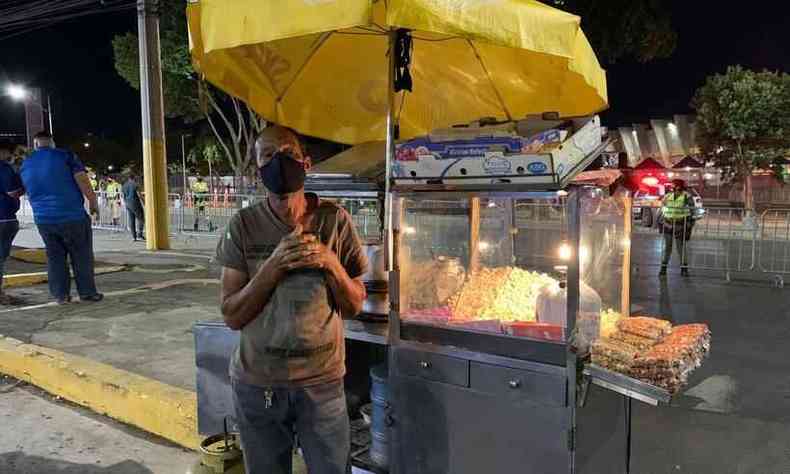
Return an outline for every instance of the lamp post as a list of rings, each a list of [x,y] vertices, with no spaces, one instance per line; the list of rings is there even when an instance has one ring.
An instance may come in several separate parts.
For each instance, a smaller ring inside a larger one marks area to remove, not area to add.
[[[186,159],[185,148],[185,137],[191,137],[191,134],[182,134],[181,137],[182,164],[183,186],[183,191],[184,197],[186,197],[187,187]]]
[[[31,91],[23,86],[16,84],[8,84],[5,89],[5,94],[15,101],[19,102],[26,103],[31,96]],[[49,128],[49,132],[54,135],[53,118],[50,97],[47,93],[47,102],[46,107],[40,102],[32,100],[30,102],[38,106],[41,110],[46,112],[48,116]]]

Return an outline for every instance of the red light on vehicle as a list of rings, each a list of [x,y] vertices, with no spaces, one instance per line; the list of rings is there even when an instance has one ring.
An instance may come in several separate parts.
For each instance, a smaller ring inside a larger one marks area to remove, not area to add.
[[[653,176],[647,176],[642,179],[642,183],[648,186],[657,186],[659,183],[659,179]]]

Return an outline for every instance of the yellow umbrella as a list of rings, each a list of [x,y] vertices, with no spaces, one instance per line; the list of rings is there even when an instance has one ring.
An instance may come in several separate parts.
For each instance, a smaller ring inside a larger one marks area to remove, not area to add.
[[[194,65],[211,83],[248,103],[266,119],[295,129],[304,134],[354,144],[387,138],[389,113],[399,124],[400,138],[405,139],[426,134],[434,129],[490,116],[502,120],[553,111],[564,117],[587,115],[607,107],[606,77],[580,27],[580,18],[531,0],[200,0],[188,6],[190,41]],[[414,91],[392,97],[389,72],[393,69],[388,52],[398,36],[395,29],[408,29],[413,46],[410,69]]]

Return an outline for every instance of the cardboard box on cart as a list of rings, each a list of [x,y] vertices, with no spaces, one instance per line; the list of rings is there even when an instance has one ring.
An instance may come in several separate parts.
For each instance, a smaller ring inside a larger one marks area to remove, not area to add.
[[[486,127],[463,127],[458,129],[458,139],[453,139],[453,129],[397,144],[393,175],[397,179],[412,179],[418,184],[448,180],[465,184],[522,183],[554,185],[563,182],[591,155],[602,145],[600,119],[595,116],[568,120],[563,127],[556,127],[557,122],[545,122],[548,128],[526,137],[519,136],[514,129],[509,131],[500,127],[490,129]]]

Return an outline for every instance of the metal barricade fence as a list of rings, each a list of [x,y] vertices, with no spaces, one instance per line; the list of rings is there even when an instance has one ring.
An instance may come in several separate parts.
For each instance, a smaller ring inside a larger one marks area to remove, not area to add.
[[[128,215],[122,199],[120,193],[111,195],[104,191],[96,192],[99,209],[99,216],[92,218],[92,226],[97,229],[117,231],[122,231],[128,229]]]
[[[361,213],[357,213],[351,215],[351,216],[360,238],[363,242],[370,241],[382,241],[382,224],[377,214]]]
[[[225,228],[233,215],[241,209],[252,205],[262,199],[262,195],[219,193],[212,193],[199,194],[188,192],[180,206],[180,231],[188,233],[213,234],[218,234]]]
[[[759,235],[759,227],[755,218],[750,218],[748,212],[741,208],[706,208],[701,217],[695,220],[686,219],[673,223],[663,223],[648,229],[634,225],[634,229],[642,235],[641,246],[633,250],[633,264],[637,267],[651,266],[655,267],[662,266],[665,248],[671,243],[673,248],[670,257],[670,264],[678,258],[688,269],[722,271],[729,281],[733,272],[746,272],[755,270]]]
[[[711,208],[705,210],[705,214],[691,226],[689,240],[684,247],[685,255],[689,268],[707,270],[718,270],[725,271],[728,281],[732,272],[752,271],[755,267],[755,259],[757,230],[754,220],[750,220],[746,211],[739,208]]]
[[[781,275],[790,274],[790,209],[765,210],[761,216],[759,224],[760,230],[760,235],[758,247],[758,267],[762,272],[775,274],[778,286],[783,286],[784,282]]]
[[[96,229],[106,230],[118,232],[130,231],[129,224],[130,220],[129,213],[121,196],[119,195],[108,195],[106,191],[100,191],[96,193],[99,210],[98,217],[92,215],[92,227]],[[169,233],[174,234],[180,232],[182,225],[183,216],[181,215],[180,210],[182,199],[179,194],[171,193],[168,196],[168,205]],[[145,193],[141,193],[141,197],[145,200]],[[138,227],[144,227],[139,222]]]
[[[741,208],[706,208],[704,214],[690,226],[686,223],[681,223],[685,228],[672,230],[670,235],[690,233],[690,238],[680,246],[689,269],[723,271],[729,281],[733,272],[757,272],[774,275],[778,287],[783,285],[782,275],[790,274],[790,209],[775,209],[764,211],[757,219]],[[195,223],[200,234],[218,235],[237,211],[260,201],[266,195],[227,194],[195,196],[188,192],[183,198],[180,194],[168,194],[168,203],[171,234],[190,234],[195,232]],[[520,230],[513,242],[524,250],[555,248],[557,239],[564,231],[566,223],[565,206],[548,203],[517,202],[512,217],[515,228]],[[463,250],[457,247],[468,230],[468,221],[451,215],[417,214],[406,218],[414,233],[425,227],[442,230],[432,234],[432,247],[453,254]],[[634,224],[633,230],[643,238],[632,240],[641,246],[633,249],[633,265],[637,267],[657,267],[661,265],[665,235],[660,228],[645,228]],[[98,193],[99,217],[93,223],[93,228],[120,232],[128,230],[128,214],[121,199],[115,199],[103,191]],[[381,240],[381,224],[378,215],[360,212],[351,216],[362,240],[367,241]],[[502,228],[502,213],[483,212],[481,227],[491,229],[493,240]],[[20,223],[29,225],[34,222],[32,209],[27,198],[22,196],[17,217]],[[672,261],[677,262],[679,251],[673,250]],[[673,237],[673,247],[678,246],[678,239]]]

